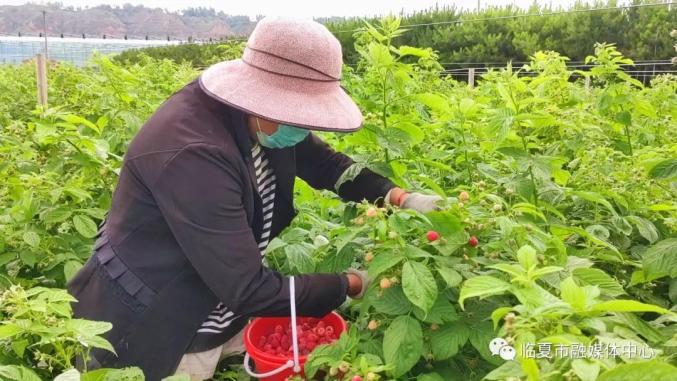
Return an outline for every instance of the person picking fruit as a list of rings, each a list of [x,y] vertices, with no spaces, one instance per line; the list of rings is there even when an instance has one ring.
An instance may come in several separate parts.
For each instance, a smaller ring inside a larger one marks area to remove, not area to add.
[[[194,380],[211,378],[220,358],[243,350],[241,331],[251,316],[288,316],[290,312],[289,278],[264,266],[262,256],[269,242],[290,224],[296,213],[293,203],[295,177],[301,178],[316,189],[332,190],[345,200],[358,202],[365,200],[380,205],[387,203],[424,212],[436,209],[440,197],[406,192],[373,171],[364,168],[354,179],[336,186],[343,173],[355,164],[352,159],[328,146],[314,131],[353,132],[360,128],[364,120],[358,107],[340,85],[343,61],[340,42],[323,26],[315,21],[290,18],[264,18],[257,24],[240,59],[216,63],[165,101],[140,130],[127,149],[109,212],[98,233],[92,257],[68,284],[69,291],[78,300],[73,307],[75,317],[111,322],[114,328],[105,334],[116,353],[93,348],[86,368],[138,366],[151,381],[177,373],[186,373]],[[347,297],[361,297],[368,283],[362,272],[352,271],[339,274],[306,274],[295,277],[297,314],[319,318],[341,305]]]

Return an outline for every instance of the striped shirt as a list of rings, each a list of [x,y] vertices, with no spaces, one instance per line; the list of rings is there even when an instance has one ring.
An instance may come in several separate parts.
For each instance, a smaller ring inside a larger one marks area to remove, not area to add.
[[[259,144],[257,143],[252,147],[251,151],[256,175],[259,194],[262,200],[263,224],[261,235],[256,239],[262,256],[270,240],[275,193],[276,183],[276,177],[269,162]],[[236,315],[220,302],[214,310],[210,313],[197,332],[201,334],[219,334],[240,316],[234,316]]]

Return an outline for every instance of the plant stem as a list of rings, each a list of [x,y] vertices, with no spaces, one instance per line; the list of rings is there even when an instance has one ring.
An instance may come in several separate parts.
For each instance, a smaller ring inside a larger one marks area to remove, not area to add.
[[[465,121],[464,117],[461,121],[461,131],[462,139],[464,147],[464,154],[466,163],[466,167],[468,174],[468,183],[472,183],[472,174],[471,172],[469,159],[468,152],[468,146],[466,142],[465,132],[464,127]]]
[[[532,185],[532,192],[534,199],[534,205],[538,207],[538,193],[534,176],[532,166],[532,156],[528,150],[525,135],[525,133],[522,128],[521,124],[517,123],[520,131],[520,136],[523,146],[523,148],[528,157],[530,162],[528,167],[528,171],[530,176],[530,178]]]
[[[625,132],[627,140],[628,146],[629,146],[630,156],[633,156],[633,152],[631,139],[630,130],[628,125],[625,125]]]
[[[387,121],[387,110],[388,106],[387,99],[387,76],[385,72],[383,76],[382,87],[382,94],[383,100],[382,117],[383,131],[386,132],[388,124]],[[390,159],[389,154],[388,147],[385,147],[385,159],[387,163],[390,163]]]

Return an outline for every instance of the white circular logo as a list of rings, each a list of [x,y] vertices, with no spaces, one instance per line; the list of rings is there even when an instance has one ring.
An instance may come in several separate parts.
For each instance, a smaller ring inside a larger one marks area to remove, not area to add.
[[[506,360],[513,360],[516,356],[516,350],[512,346],[508,345],[508,343],[505,339],[498,337],[500,338],[494,338],[489,344],[489,348],[492,356],[499,355],[502,359]]]

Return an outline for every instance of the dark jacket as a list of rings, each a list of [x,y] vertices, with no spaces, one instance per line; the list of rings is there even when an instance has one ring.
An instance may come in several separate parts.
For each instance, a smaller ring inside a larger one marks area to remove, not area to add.
[[[196,80],[170,97],[143,126],[128,148],[107,219],[97,237],[93,256],[68,285],[68,289],[80,302],[73,304],[76,317],[112,322],[114,328],[105,336],[113,345],[118,355],[96,349],[93,354],[99,364],[106,367],[140,366],[149,380],[157,380],[174,372],[182,355],[186,352],[197,330],[209,313],[220,301],[238,316],[272,316],[289,314],[288,278],[262,265],[261,255],[254,237],[260,235],[262,227],[261,200],[257,191],[245,113],[217,101],[205,93]],[[315,188],[332,190],[339,177],[354,161],[333,150],[313,133],[293,148],[265,150],[277,180],[271,238],[289,225],[296,213],[292,203],[294,180],[297,175]],[[338,306],[346,299],[347,279],[343,274],[310,274],[296,277],[297,312],[301,315],[322,316]],[[390,181],[365,169],[355,180],[342,184],[338,193],[344,200],[377,202],[394,186]],[[242,324],[231,328],[233,335],[242,328]]]

